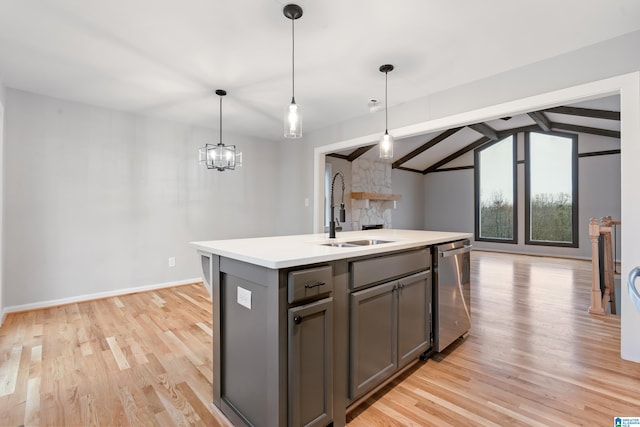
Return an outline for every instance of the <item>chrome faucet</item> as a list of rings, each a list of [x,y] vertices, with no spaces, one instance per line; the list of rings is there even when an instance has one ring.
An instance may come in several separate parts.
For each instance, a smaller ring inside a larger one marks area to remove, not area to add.
[[[345,210],[344,199],[345,185],[343,173],[339,171],[333,176],[331,188],[331,218],[329,230],[329,238],[336,238],[336,220],[334,212],[334,187],[336,178],[339,176],[341,180],[342,186],[342,196],[339,213],[340,221],[345,222]]]

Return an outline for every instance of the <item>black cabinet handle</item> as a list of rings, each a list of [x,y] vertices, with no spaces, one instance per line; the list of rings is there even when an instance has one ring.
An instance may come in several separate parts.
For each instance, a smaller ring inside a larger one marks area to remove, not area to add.
[[[303,319],[299,316],[295,316],[293,319],[294,323],[296,324],[300,324],[302,320]]]
[[[326,284],[325,282],[318,281],[314,282],[305,284],[305,288],[308,289],[309,289],[325,285]]]

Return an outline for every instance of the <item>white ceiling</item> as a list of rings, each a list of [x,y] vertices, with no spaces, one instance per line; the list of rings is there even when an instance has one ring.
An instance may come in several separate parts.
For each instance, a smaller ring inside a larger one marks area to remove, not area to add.
[[[225,130],[275,140],[282,140],[282,113],[291,96],[291,22],[281,14],[286,0],[121,0],[99,1],[73,0],[0,0],[0,77],[8,87],[119,110],[217,128],[218,100],[213,91],[219,87],[228,91],[224,106]],[[400,0],[298,0],[305,13],[296,23],[296,99],[304,110],[304,131],[309,132],[368,113],[367,103],[370,98],[384,99],[384,77],[378,70],[379,65],[390,62],[397,67],[389,76],[389,102],[390,106],[560,54],[640,29],[640,0],[609,0],[605,1],[559,0],[518,1],[508,0]]]

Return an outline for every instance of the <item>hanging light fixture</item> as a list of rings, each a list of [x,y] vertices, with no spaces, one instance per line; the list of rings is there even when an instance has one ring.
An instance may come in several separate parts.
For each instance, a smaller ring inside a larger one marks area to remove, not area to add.
[[[220,123],[219,127],[220,133],[219,143],[215,145],[213,144],[207,144],[199,149],[199,161],[209,169],[216,169],[219,171],[224,171],[228,169],[233,170],[237,167],[242,166],[242,153],[237,151],[235,145],[224,145],[222,141],[222,99],[228,93],[224,90],[219,89],[214,92],[220,97],[219,117]]]
[[[300,107],[295,100],[295,39],[294,24],[295,20],[301,17],[303,13],[303,11],[301,7],[295,4],[289,4],[284,7],[283,12],[284,16],[291,20],[292,26],[292,96],[291,103],[285,107],[284,118],[284,137],[293,139],[302,137],[302,113]]]
[[[380,66],[379,71],[385,73],[385,132],[382,136],[380,140],[379,149],[379,157],[382,159],[389,159],[393,158],[393,146],[394,140],[393,136],[388,133],[388,108],[387,89],[388,73],[394,69],[394,66],[390,64],[387,64]]]

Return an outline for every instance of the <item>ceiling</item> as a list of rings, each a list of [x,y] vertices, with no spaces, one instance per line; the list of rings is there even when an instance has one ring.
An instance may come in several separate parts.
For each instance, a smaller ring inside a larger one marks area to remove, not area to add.
[[[465,155],[482,146],[516,133],[527,131],[546,131],[584,133],[611,138],[620,138],[620,95],[615,95],[539,111],[517,115],[452,129],[395,140],[392,167],[425,174],[455,168],[471,168],[474,161]],[[360,158],[378,160],[379,153],[376,144],[329,153],[328,156],[345,159],[351,161]],[[619,144],[612,144],[612,149],[619,149]]]
[[[98,106],[218,129],[218,102],[213,90],[226,89],[224,116],[225,130],[278,141],[282,139],[282,114],[291,97],[291,22],[281,14],[286,1],[269,0],[117,0],[103,1],[65,0],[0,0],[0,79],[8,87]],[[640,29],[640,2],[634,0],[583,1],[577,0],[523,2],[510,0],[477,1],[405,0],[396,3],[386,0],[299,0],[305,14],[296,23],[296,99],[304,111],[305,133],[369,114],[367,104],[370,98],[384,99],[384,78],[377,67],[388,62],[397,68],[389,74],[389,108],[417,98],[538,61]]]

